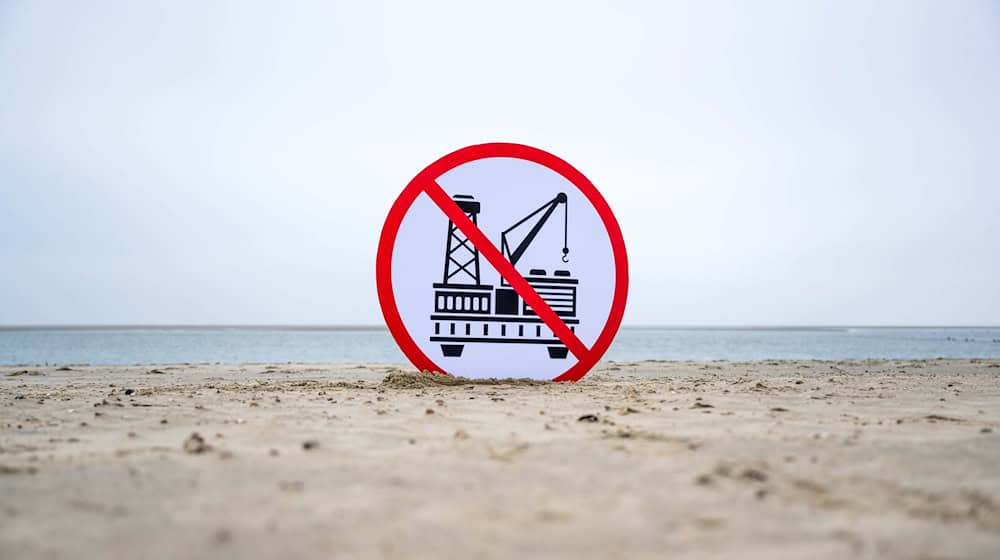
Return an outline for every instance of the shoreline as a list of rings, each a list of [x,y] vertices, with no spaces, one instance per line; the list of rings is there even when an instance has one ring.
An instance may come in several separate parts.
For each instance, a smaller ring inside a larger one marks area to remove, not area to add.
[[[223,362],[197,361],[164,362],[160,361],[125,363],[52,362],[48,363],[0,363],[0,377],[10,374],[12,370],[34,370],[48,376],[48,372],[70,371],[85,372],[97,370],[116,370],[120,372],[131,372],[138,369],[173,368],[217,368],[222,370],[259,367],[308,368],[312,371],[323,371],[335,375],[356,370],[415,370],[411,364],[403,361],[332,362],[326,361],[272,361]],[[887,357],[851,358],[767,358],[739,360],[722,358],[710,359],[665,359],[617,360],[601,359],[588,375],[611,368],[664,365],[720,364],[741,367],[760,365],[816,364],[823,365],[863,365],[878,366],[916,363],[925,364],[943,364],[958,362],[973,364],[985,364],[1000,363],[1000,357],[951,357],[943,356],[930,358]],[[651,373],[650,370],[638,369],[639,374]]]

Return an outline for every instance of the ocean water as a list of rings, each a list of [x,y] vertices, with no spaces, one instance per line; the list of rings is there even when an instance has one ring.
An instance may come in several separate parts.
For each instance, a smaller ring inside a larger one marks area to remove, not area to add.
[[[377,328],[211,327],[105,327],[99,328],[0,328],[0,365],[84,364],[217,363],[271,363],[294,362],[331,363],[400,363],[407,362],[386,330]],[[949,358],[1000,358],[1000,327],[966,328],[880,328],[864,327],[820,328],[711,328],[624,327],[603,359],[612,361],[669,360],[855,359],[874,358],[910,359]]]

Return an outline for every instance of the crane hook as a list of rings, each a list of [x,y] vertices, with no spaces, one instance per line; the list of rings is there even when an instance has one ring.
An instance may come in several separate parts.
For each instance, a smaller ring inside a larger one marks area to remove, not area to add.
[[[564,246],[562,249],[562,263],[569,263],[568,255],[569,251],[568,244],[568,202],[565,194],[560,192],[559,201],[564,203]]]

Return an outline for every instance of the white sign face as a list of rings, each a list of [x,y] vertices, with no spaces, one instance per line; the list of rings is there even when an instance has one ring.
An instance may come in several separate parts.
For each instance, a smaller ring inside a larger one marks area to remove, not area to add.
[[[462,149],[434,163],[414,179],[394,205],[382,233],[377,264],[379,295],[386,321],[402,350],[418,368],[468,377],[527,377],[536,379],[575,380],[583,376],[605,352],[620,324],[627,291],[627,262],[618,225],[599,192],[568,163],[539,150],[515,144],[486,144]]]

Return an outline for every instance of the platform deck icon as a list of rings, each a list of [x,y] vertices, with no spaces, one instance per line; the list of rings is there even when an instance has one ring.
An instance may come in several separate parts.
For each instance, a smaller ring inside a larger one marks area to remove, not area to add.
[[[618,224],[603,198],[586,178],[564,161],[535,148],[514,144],[486,144],[460,149],[429,166],[408,185],[389,213],[380,241],[376,273],[379,296],[386,322],[403,352],[418,368],[473,377],[512,376],[573,381],[583,376],[605,352],[620,324],[627,292],[627,260]]]

